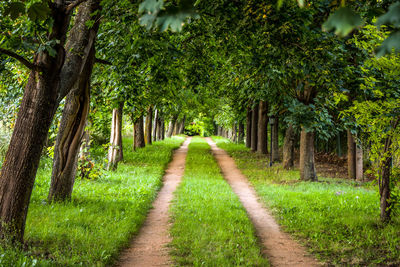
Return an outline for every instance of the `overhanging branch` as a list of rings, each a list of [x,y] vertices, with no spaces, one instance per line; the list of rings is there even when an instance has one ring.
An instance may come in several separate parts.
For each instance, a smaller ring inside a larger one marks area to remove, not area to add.
[[[19,55],[14,52],[11,51],[3,48],[0,48],[0,53],[7,55],[17,60],[27,67],[28,68],[32,70],[38,70],[39,68],[38,66],[29,61],[23,57]]]
[[[75,7],[88,0],[77,0],[72,2],[66,6],[65,11],[67,14],[70,13]]]
[[[106,65],[112,65],[112,63],[106,60],[101,59],[97,58],[95,58],[95,63],[98,63]]]

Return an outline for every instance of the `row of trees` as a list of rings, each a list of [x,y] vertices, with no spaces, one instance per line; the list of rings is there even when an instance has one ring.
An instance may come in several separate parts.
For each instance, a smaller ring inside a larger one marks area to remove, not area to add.
[[[399,106],[397,105],[398,85],[398,55],[392,54],[382,57],[375,57],[376,49],[381,45],[381,50],[393,36],[392,29],[383,26],[382,20],[396,28],[396,19],[388,21],[386,16],[399,17],[393,14],[400,4],[389,1],[375,2],[371,1],[364,5],[355,1],[353,3],[365,21],[366,26],[343,40],[321,30],[321,24],[327,20],[331,22],[338,18],[328,19],[332,7],[337,5],[338,10],[350,10],[340,7],[340,3],[317,1],[308,3],[307,7],[300,9],[293,3],[285,2],[283,6],[285,11],[276,10],[274,6],[262,1],[251,1],[234,6],[242,12],[241,16],[233,18],[229,24],[235,25],[230,30],[235,33],[226,38],[226,50],[235,50],[222,59],[224,68],[219,81],[213,86],[221,88],[221,96],[228,107],[217,111],[217,123],[224,128],[225,134],[238,138],[242,136],[243,124],[247,125],[246,144],[251,150],[264,154],[268,152],[267,131],[268,121],[272,122],[271,136],[272,140],[271,149],[272,161],[278,160],[279,156],[277,148],[278,141],[277,134],[280,123],[284,132],[283,161],[285,167],[292,166],[296,133],[299,134],[300,152],[300,175],[303,180],[317,181],[314,156],[315,150],[315,140],[326,143],[341,137],[346,133],[347,137],[349,178],[361,180],[364,174],[364,164],[377,179],[380,193],[381,216],[383,221],[388,221],[397,202],[396,175],[399,163],[393,161],[397,154]],[[388,9],[392,11],[380,18],[381,29],[374,25],[376,18]]]
[[[382,220],[389,220],[392,203],[390,190],[395,187],[390,167],[397,143],[398,91],[398,56],[392,55],[380,58],[374,58],[374,49],[389,34],[384,30],[379,32],[373,24],[373,19],[389,7],[390,1],[370,1],[367,6],[361,1],[353,1],[368,26],[346,39],[338,39],[332,34],[321,31],[321,26],[332,10],[342,10],[339,1],[312,1],[300,9],[296,1],[278,1],[282,7],[277,10],[275,1],[248,0],[186,1],[164,5],[163,1],[146,0],[140,6],[127,0],[119,1],[98,0],[54,1],[29,0],[25,1],[12,1],[0,7],[0,29],[4,36],[0,42],[2,89],[3,113],[13,132],[0,175],[0,234],[3,240],[22,241],[29,201],[43,148],[55,144],[49,201],[60,201],[71,197],[78,153],[86,129],[94,142],[109,142],[109,168],[114,169],[123,157],[121,141],[122,118],[129,118],[134,124],[134,149],[152,141],[152,136],[161,139],[175,132],[182,133],[186,121],[208,117],[211,131],[215,123],[226,129],[233,129],[234,135],[240,140],[246,137],[246,143],[254,150],[264,154],[268,152],[267,129],[269,118],[273,119],[271,151],[274,161],[279,159],[279,129],[285,129],[284,160],[285,166],[292,167],[295,133],[300,131],[300,163],[302,180],[316,180],[314,157],[314,138],[329,140],[337,135],[338,130],[348,130],[351,143],[357,156],[357,147],[364,147],[377,167],[381,191]],[[145,25],[150,29],[154,25],[182,31],[178,34],[144,29],[140,24]],[[14,100],[12,96],[22,96],[22,101]],[[11,111],[18,110],[17,116]],[[382,113],[385,119],[379,119]]]
[[[109,153],[108,168],[115,169],[118,161],[123,159],[121,133],[123,113],[127,113],[134,124],[135,141],[133,147],[142,147],[147,143],[164,138],[164,120],[171,121],[167,136],[183,132],[184,118],[180,113],[191,104],[184,99],[191,96],[189,91],[176,91],[183,83],[173,83],[182,77],[174,68],[178,63],[176,47],[168,43],[171,34],[145,31],[138,23],[138,5],[127,1],[119,1],[118,6],[112,1],[87,0],[83,1],[12,1],[0,7],[2,37],[0,52],[7,57],[2,57],[2,94],[3,110],[6,115],[4,121],[13,131],[9,146],[3,162],[0,178],[0,233],[2,239],[13,243],[22,241],[30,197],[43,148],[54,144],[53,167],[48,202],[70,200],[76,173],[78,156],[85,130],[101,142],[105,135],[111,136]],[[13,106],[19,113],[5,113]],[[171,68],[162,68],[168,62]]]

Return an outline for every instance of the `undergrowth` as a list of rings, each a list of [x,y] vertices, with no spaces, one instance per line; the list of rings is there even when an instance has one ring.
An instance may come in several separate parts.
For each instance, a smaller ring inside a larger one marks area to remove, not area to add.
[[[120,163],[116,172],[104,171],[103,175],[96,180],[78,179],[76,180],[71,201],[64,203],[47,204],[46,200],[49,188],[51,169],[51,160],[43,159],[36,179],[28,214],[25,235],[25,250],[20,250],[0,248],[0,266],[104,266],[112,264],[117,258],[121,250],[128,245],[132,237],[136,233],[143,222],[160,186],[164,170],[171,158],[172,150],[177,148],[185,140],[179,136],[161,142],[157,142],[135,152],[131,151],[131,139],[124,139],[124,162]]]
[[[400,265],[400,221],[396,215],[392,223],[386,225],[381,223],[379,219],[379,196],[376,188],[370,184],[362,185],[349,180],[321,178],[319,182],[300,182],[298,170],[286,171],[279,165],[268,169],[265,157],[253,153],[242,144],[234,144],[223,138],[213,137],[219,147],[225,149],[235,160],[239,168],[247,176],[261,198],[271,210],[284,229],[293,235],[308,247],[313,254],[329,265],[361,266],[372,265],[396,266]]]
[[[171,231],[173,239],[171,246],[173,259],[180,266],[268,266],[267,260],[262,257],[253,226],[240,202],[220,173],[220,170],[214,158],[211,154],[209,145],[202,139],[195,136],[189,146],[184,177],[183,181],[176,192],[172,208],[173,225]]]

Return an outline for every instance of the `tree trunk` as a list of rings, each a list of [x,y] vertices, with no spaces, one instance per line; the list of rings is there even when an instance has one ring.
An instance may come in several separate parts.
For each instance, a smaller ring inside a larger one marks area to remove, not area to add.
[[[294,149],[295,133],[294,129],[292,125],[289,125],[289,126],[286,131],[285,136],[283,150],[283,166],[286,170],[291,169],[294,165]]]
[[[314,157],[314,133],[312,132],[308,132],[303,128],[301,132],[300,145],[300,174],[301,180],[310,181],[317,181],[317,177],[316,173]]]
[[[133,147],[135,151],[137,149],[135,148],[140,148],[145,147],[144,133],[144,129],[143,116],[140,116],[134,123],[134,145]]]
[[[258,120],[259,108],[259,104],[258,104],[253,108],[252,113],[252,121],[251,126],[252,124],[251,135],[251,149],[253,152],[257,151],[258,137]]]
[[[118,162],[119,162],[120,150],[122,150],[121,130],[122,120],[123,102],[121,105],[120,103],[118,109],[113,109],[113,112],[111,128],[110,145],[108,153],[108,170],[116,170]]]
[[[238,143],[243,143],[244,139],[244,124],[243,122],[239,122],[238,127]]]
[[[237,128],[236,123],[233,127],[232,131],[232,135],[233,139],[232,140],[233,142],[237,142]]]
[[[157,141],[157,121],[159,116],[158,111],[159,110],[155,109],[153,122],[152,137],[152,142]]]
[[[382,155],[383,159],[380,163],[380,174],[378,178],[379,180],[380,206],[380,216],[382,221],[386,222],[390,221],[392,213],[393,207],[393,202],[391,202],[391,191],[392,187],[391,178],[391,173],[393,157],[393,149],[392,145],[393,141],[393,137],[390,133],[384,140],[384,150]],[[396,118],[390,123],[394,132],[399,124],[400,118]]]
[[[65,104],[56,140],[56,144],[54,150],[53,166],[52,170],[51,183],[48,198],[48,202],[57,201],[64,201],[70,199],[72,192],[76,174],[77,163],[80,145],[85,127],[90,104],[90,79],[93,67],[95,56],[94,46],[90,54],[79,80],[76,84],[74,89],[68,94]]]
[[[86,159],[90,157],[90,134],[88,130],[84,131],[81,144],[80,150],[80,154]]]
[[[214,120],[213,122],[213,134],[214,136],[218,136],[218,127],[216,123],[215,122]]]
[[[6,154],[0,176],[0,193],[1,239],[22,242],[25,225],[26,216],[30,198],[41,154],[57,105],[57,93],[53,91],[57,84],[57,80],[49,79],[47,75],[42,75],[32,71],[26,87],[8,150]],[[37,78],[39,82],[35,82]]]
[[[148,145],[152,144],[152,122],[153,112],[153,108],[150,106],[148,109],[146,119],[145,132],[147,146]]]
[[[167,135],[167,138],[170,138],[172,136],[174,129],[175,123],[176,125],[177,118],[178,116],[177,115],[173,115],[169,124]]]
[[[246,139],[245,144],[247,148],[251,148],[251,135],[252,123],[251,125],[252,119],[252,111],[250,107],[247,108],[246,121]]]
[[[55,113],[59,103],[63,96],[67,95],[77,80],[93,42],[95,37],[89,34],[95,29],[88,30],[85,26],[77,32],[73,26],[70,35],[71,45],[64,46],[70,22],[70,12],[65,11],[66,3],[62,1],[57,1],[52,10],[52,15],[53,20],[51,32],[48,37],[48,41],[57,41],[53,48],[56,52],[56,56],[50,56],[47,51],[39,51],[34,58],[34,66],[31,70],[19,110],[11,139],[0,174],[0,238],[12,242],[22,242],[30,198],[42,150]],[[81,25],[78,21],[82,18],[81,14],[88,14],[87,10],[93,7],[95,2],[98,8],[99,1],[89,0],[80,8],[74,23]],[[80,56],[75,58],[70,49],[77,46],[73,53]],[[68,68],[75,64],[82,68]],[[70,75],[64,75],[71,69]]]
[[[178,119],[177,119],[174,124],[173,131],[173,135],[177,135],[178,133],[179,127],[179,123]]]
[[[267,117],[268,111],[268,106],[267,102],[263,101],[259,101],[258,125],[258,130],[257,128],[258,133],[257,135],[258,139],[257,148],[257,152],[261,153],[262,154],[267,154],[268,152],[267,145],[268,147],[268,134],[267,130],[268,124],[268,115]]]
[[[363,172],[363,150],[361,146],[357,146],[356,149],[356,180],[359,181],[363,181],[364,177]]]
[[[356,144],[353,136],[350,131],[349,129],[347,132],[347,143],[348,149],[347,156],[348,174],[348,178],[351,179],[356,179]]]
[[[381,176],[379,180],[380,203],[380,216],[382,221],[384,222],[388,222],[391,218],[392,205],[391,204],[391,193],[390,178],[391,174],[392,156],[390,149],[386,151],[386,147],[385,145],[385,150],[388,154],[388,156],[383,160],[381,170]],[[389,139],[385,139],[387,144],[388,140],[392,138],[387,138]]]
[[[279,150],[279,117],[276,116],[275,119],[273,126],[272,128],[271,126],[272,142],[272,152],[271,150],[272,156],[272,161],[274,162],[278,162],[280,161]]]
[[[122,161],[123,161],[124,157],[123,156],[123,145],[122,132],[123,114],[124,102],[120,102],[119,104],[118,111],[119,118],[118,123],[119,123],[118,132],[118,141],[117,145],[119,149],[118,150],[118,157],[117,162]]]
[[[156,132],[156,140],[158,141],[162,140],[162,119],[160,115],[161,114],[158,114],[156,122],[157,131]]]
[[[186,115],[185,114],[181,122],[180,123],[178,131],[178,134],[184,134],[185,124],[186,119]]]
[[[161,125],[160,129],[161,135],[161,140],[164,140],[165,138],[165,123],[164,118],[161,118]]]

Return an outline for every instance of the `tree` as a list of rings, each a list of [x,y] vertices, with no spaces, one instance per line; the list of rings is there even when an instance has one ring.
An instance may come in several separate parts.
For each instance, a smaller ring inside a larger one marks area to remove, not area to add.
[[[268,136],[267,132],[268,120],[268,115],[267,117],[268,111],[268,103],[265,101],[260,101],[259,105],[258,124],[258,137],[257,152],[261,153],[262,154],[267,154],[268,150],[267,149],[268,141],[267,143]]]
[[[108,164],[107,168],[110,170],[116,170],[118,162],[122,160],[123,160],[122,155],[122,128],[122,121],[124,102],[120,102],[118,106],[118,108],[113,108],[113,113],[111,127],[110,144],[108,152]]]
[[[41,5],[45,13],[50,15],[51,26],[48,32],[45,49],[40,49],[36,52],[32,62],[9,50],[1,48],[0,52],[15,58],[30,69],[29,79],[25,88],[23,99],[20,107],[9,147],[3,165],[0,176],[0,218],[1,222],[0,231],[1,239],[22,242],[29,201],[42,150],[51,124],[59,102],[69,92],[76,81],[85,62],[89,51],[85,52],[85,48],[93,41],[93,37],[75,40],[71,35],[70,49],[64,47],[70,22],[71,13],[82,1],[69,2],[60,0]],[[67,57],[70,61],[64,61]]]
[[[72,193],[75,177],[79,150],[85,127],[89,110],[90,100],[90,80],[95,59],[94,39],[86,49],[90,49],[85,65],[79,77],[70,93],[68,94],[57,136],[54,152],[53,165],[51,183],[48,198],[49,202],[54,200],[59,201],[70,199]],[[80,35],[79,39],[87,38],[87,36],[96,36],[99,26],[99,15],[100,7],[99,2],[93,1],[90,5],[81,7],[78,13],[72,30],[69,37]],[[86,24],[93,19],[96,21],[92,27],[87,27]],[[96,11],[97,15],[93,16]]]

